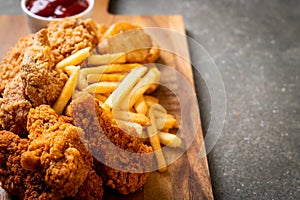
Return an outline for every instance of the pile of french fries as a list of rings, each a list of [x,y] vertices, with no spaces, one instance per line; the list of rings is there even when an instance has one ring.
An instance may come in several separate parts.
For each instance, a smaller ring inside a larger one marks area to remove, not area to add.
[[[53,107],[55,111],[59,114],[63,112],[71,97],[74,90],[84,91],[93,94],[99,101],[101,106],[111,110],[114,118],[118,124],[129,126],[135,129],[139,137],[148,140],[153,148],[156,158],[159,171],[162,172],[167,169],[167,163],[162,151],[162,145],[166,145],[172,147],[179,147],[183,141],[176,135],[169,132],[170,130],[179,128],[178,122],[173,115],[167,113],[166,109],[159,103],[159,99],[150,95],[158,87],[161,75],[159,70],[154,66],[144,66],[138,63],[126,63],[126,53],[119,53],[99,55],[99,54],[90,55],[90,48],[85,48],[68,57],[57,64],[56,69],[63,70],[69,75],[69,78],[56,102]],[[88,67],[82,68],[80,66],[85,59]]]

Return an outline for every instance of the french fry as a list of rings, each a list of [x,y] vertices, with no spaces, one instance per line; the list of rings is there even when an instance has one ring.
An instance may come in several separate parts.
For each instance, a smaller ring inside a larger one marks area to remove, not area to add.
[[[130,91],[134,86],[140,79],[140,77],[141,77],[146,73],[147,69],[147,68],[142,66],[134,69],[130,72],[128,74],[121,82],[117,88],[117,89],[113,91],[113,92],[106,101],[105,103],[108,105],[113,109],[115,109],[119,104],[130,92]]]
[[[160,73],[158,69],[157,68],[153,68],[148,71],[148,73],[140,80],[137,85],[133,88],[132,95],[130,95],[130,100],[129,107],[133,106],[138,99],[149,89],[150,85],[150,84],[154,83],[158,83],[160,79]]]
[[[137,113],[146,114],[148,110],[148,108],[144,100],[143,96],[141,96],[141,97],[134,105],[134,107]]]
[[[167,111],[161,104],[157,103],[154,104],[150,107],[153,107],[153,110],[155,113],[156,118],[167,118]],[[158,99],[157,100],[158,102]]]
[[[65,71],[68,75],[69,77],[73,71],[77,66],[71,65],[66,67],[65,66]],[[79,67],[80,67],[80,66],[79,65]]]
[[[56,68],[59,69],[63,69],[67,66],[74,65],[78,65],[83,61],[89,56],[90,47],[86,47],[86,48],[80,50],[75,53],[64,59],[58,63],[57,62]]]
[[[169,116],[171,115],[167,115],[166,118],[156,118],[156,122],[158,130],[166,129],[167,127],[167,129],[178,128],[178,126],[177,122],[175,118],[170,118]]]
[[[81,72],[85,77],[89,74],[95,74],[112,73],[119,73],[128,72],[137,67],[141,66],[141,64],[138,64],[134,63],[132,64],[115,64],[99,66],[98,67],[84,68],[81,71]]]
[[[99,94],[95,94],[95,98],[96,98],[103,103],[104,102],[106,101],[107,97],[103,95]]]
[[[145,102],[148,107],[149,108],[153,106],[154,104],[158,104],[159,102],[158,98],[152,96],[146,95],[144,97]]]
[[[140,124],[132,122],[125,121],[121,120],[116,120],[117,125],[122,129],[123,128],[129,127],[134,128],[136,132],[138,137],[140,138],[143,137],[143,128]]]
[[[111,108],[106,104],[100,101],[99,102],[99,106],[103,108],[105,111],[110,112],[111,112]]]
[[[116,64],[121,64],[126,63],[126,54],[124,53],[113,53],[113,54],[91,55],[88,58],[88,62],[87,60],[88,65],[99,65]]]
[[[105,73],[112,73],[125,72],[129,72],[133,69],[137,67],[141,66],[141,64],[131,63],[133,64],[116,64],[106,65],[108,66],[107,69],[104,70]]]
[[[150,121],[148,117],[146,117],[146,115],[138,113],[136,113],[120,110],[114,110],[114,109],[112,110],[113,116],[116,120],[117,119],[121,120],[126,121],[137,123],[141,125],[142,126],[146,126],[150,124]]]
[[[154,92],[157,88],[159,85],[157,84],[150,84],[150,85],[146,92],[144,93],[149,94],[150,94]]]
[[[81,72],[80,71],[79,77],[77,83],[77,87],[81,90],[82,90],[88,86],[88,82],[87,81]]]
[[[91,93],[94,93],[105,94],[113,92],[117,87],[119,83],[117,82],[98,82],[100,83],[95,83],[90,85],[83,89],[83,91]]]
[[[169,130],[168,128],[164,128],[160,131],[163,132],[167,132],[168,134]]]
[[[179,147],[182,143],[182,141],[177,135],[169,133],[163,132],[159,132],[158,135],[161,143],[167,146],[174,147]]]
[[[74,67],[69,78],[68,79],[58,98],[55,103],[54,102],[53,108],[56,112],[56,113],[60,115],[62,113],[66,106],[69,100],[72,96],[72,94],[76,86],[76,83],[79,75],[80,69],[80,67]]]
[[[123,102],[122,108],[126,110],[127,109],[133,106],[137,101],[146,91],[152,83],[158,83],[160,79],[160,73],[158,69],[156,68],[151,68],[148,72],[134,87],[128,96],[124,99],[124,104]]]
[[[88,75],[87,76],[87,81],[88,83],[103,82],[119,82],[126,76],[122,74],[90,74]]]
[[[155,117],[157,128],[158,130],[167,129],[178,128],[178,124],[174,116],[170,114],[167,114],[167,110],[160,104],[154,104],[152,107],[154,114],[155,112]]]
[[[130,107],[128,111],[134,113],[136,113],[136,111],[132,106],[131,109]]]
[[[169,114],[167,114],[167,121],[169,121],[169,123],[173,123],[173,124],[172,128],[179,128],[179,125],[176,119],[173,115]]]
[[[152,48],[150,50],[150,56],[148,56],[146,62],[149,63],[153,63],[157,60],[159,56],[160,50],[157,44],[154,43]]]
[[[153,108],[152,106],[149,110],[149,114],[151,125],[147,127],[147,130],[149,138],[150,143],[154,151],[154,153],[156,157],[158,167],[158,171],[161,172],[163,172],[167,170],[167,164],[165,158],[161,149],[160,141],[155,121],[155,114],[153,110]]]

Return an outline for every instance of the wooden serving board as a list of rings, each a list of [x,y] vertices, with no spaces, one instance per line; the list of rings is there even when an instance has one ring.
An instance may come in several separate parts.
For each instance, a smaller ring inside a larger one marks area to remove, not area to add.
[[[200,116],[197,111],[198,107],[193,106],[189,106],[189,102],[181,102],[181,106],[186,106],[189,110],[184,113],[189,119],[199,121],[196,135],[192,143],[182,156],[168,167],[168,171],[163,173],[151,172],[148,180],[145,186],[140,190],[132,194],[123,196],[110,191],[105,194],[104,199],[213,199],[213,195],[212,190],[207,159],[206,157],[199,158],[200,150],[204,142],[200,120]],[[145,27],[159,27],[173,30],[185,36],[185,29],[182,16],[178,15],[154,16],[113,15],[107,12],[108,8],[109,0],[96,0],[95,7],[93,14],[93,19],[99,23],[109,25],[119,21],[127,21]],[[173,53],[161,51],[161,57],[159,62],[174,69],[184,76],[187,81],[191,84],[193,90],[193,94],[187,94],[195,96],[192,68],[189,59],[189,52],[186,38],[176,39],[166,36],[166,38],[160,38],[157,44],[168,42],[172,47],[175,52],[181,52],[179,56]],[[29,31],[24,16],[2,16],[0,18],[0,58],[2,59],[10,47],[14,46],[19,37],[28,35]],[[180,118],[180,112],[176,98],[170,92],[160,89],[157,94],[168,111]],[[176,77],[170,77],[170,75],[162,73],[162,80],[171,81],[173,85],[181,86]],[[184,93],[184,88],[178,87],[178,91]]]

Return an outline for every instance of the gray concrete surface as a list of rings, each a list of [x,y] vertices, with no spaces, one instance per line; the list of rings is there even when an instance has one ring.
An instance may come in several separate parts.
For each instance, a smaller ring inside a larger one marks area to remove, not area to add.
[[[227,96],[227,106],[225,126],[219,139],[212,152],[208,155],[215,199],[300,199],[300,1],[294,0],[283,1],[279,0],[217,0],[213,1],[207,0],[151,0],[111,0],[110,12],[121,14],[180,14],[184,16],[187,33],[204,47],[214,60],[218,67],[223,79]],[[206,130],[209,122],[209,111],[206,93],[207,88],[201,77],[195,77],[204,130]],[[19,1],[13,0],[1,1],[0,14],[20,14]],[[193,57],[192,62],[198,63],[197,58]]]

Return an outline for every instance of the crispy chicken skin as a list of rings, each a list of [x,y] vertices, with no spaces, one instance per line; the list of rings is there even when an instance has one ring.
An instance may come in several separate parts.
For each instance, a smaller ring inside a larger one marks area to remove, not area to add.
[[[29,139],[22,139],[14,133],[6,131],[0,131],[0,182],[2,187],[13,197],[18,197],[21,199],[62,199],[66,197],[76,199],[82,198],[95,199],[101,199],[103,195],[102,180],[93,169],[93,158],[82,143],[78,134],[83,134],[81,130],[73,125],[68,123],[69,119],[65,117],[60,117],[47,105],[42,105],[31,109],[28,115],[28,119],[31,123],[28,123]]]
[[[89,172],[85,181],[81,186],[77,194],[74,199],[79,200],[87,199],[90,200],[100,200],[103,195],[104,190],[103,189],[102,182],[102,178],[98,176],[98,174],[93,170],[89,171]]]
[[[110,151],[111,145],[104,139],[107,139],[118,147],[130,152],[141,153],[147,153],[152,152],[152,147],[146,145],[139,139],[128,134],[118,127],[115,121],[111,118],[111,114],[107,111],[100,107],[98,102],[92,96],[85,93],[79,93],[71,103],[70,115],[73,116],[75,125],[80,127],[84,130],[83,141],[90,151],[95,157],[94,162],[96,171],[103,176],[106,185],[122,194],[127,194],[135,191],[142,187],[145,184],[149,173],[135,173],[125,172],[113,169],[104,165],[97,160],[98,155],[107,161],[113,162],[116,161],[118,165],[128,165],[126,166],[136,169],[145,167],[138,164],[146,157],[141,156],[139,161],[134,158],[122,155],[116,155],[116,152]],[[143,162],[152,162],[151,158],[149,158]]]
[[[86,190],[91,190],[98,189],[98,193],[94,195],[101,199],[103,192],[101,178],[92,173],[92,169],[93,159],[91,155],[87,150],[81,141],[79,135],[83,134],[82,130],[69,123],[65,123],[63,118],[59,118],[50,106],[46,105],[42,105],[34,109],[31,109],[28,118],[29,123],[27,127],[29,131],[30,140],[31,140],[27,151],[22,154],[21,159],[21,163],[22,167],[28,170],[33,170],[39,167],[45,176],[45,182],[47,186],[51,188],[52,193],[56,193],[60,197],[76,197],[80,187],[86,187]],[[81,189],[80,196],[87,191]],[[83,186],[85,181],[87,185]],[[90,187],[97,187],[95,188],[88,188]]]
[[[59,72],[54,69],[54,60],[50,48],[47,33],[49,32],[45,29],[43,29],[34,35],[34,43],[26,50],[22,64],[22,78],[25,88],[25,93],[28,98],[32,103],[33,106],[36,107],[42,104],[52,105],[58,97],[68,77],[63,72]]]
[[[21,63],[23,59],[24,55],[25,49],[31,45],[33,41],[32,39],[32,35],[28,35],[30,36],[20,38],[14,47],[10,49],[0,63],[0,94],[3,93],[5,87],[8,82],[10,81],[20,72],[21,68]]]
[[[7,84],[4,91],[3,98],[0,98],[0,126],[4,129],[15,133],[23,138],[27,136],[26,124],[28,112],[32,106],[30,102],[26,99],[25,90],[24,86],[21,79],[20,75],[19,73],[16,77]]]
[[[0,181],[1,185],[10,195],[14,200],[16,196],[22,199],[37,199],[41,195],[49,198],[53,195],[48,194],[47,189],[45,185],[42,181],[42,174],[37,171],[30,171],[26,170],[22,167],[20,163],[21,156],[27,149],[30,142],[26,139],[22,139],[18,136],[11,132],[5,131],[0,131]]]
[[[51,191],[61,197],[68,196],[72,197],[76,195],[80,186],[81,186],[87,177],[88,172],[91,170],[92,164],[92,157],[87,151],[81,143],[80,139],[78,136],[78,129],[73,125],[61,123],[56,123],[40,135],[35,139],[31,141],[27,151],[22,154],[21,159],[21,163],[22,167],[28,170],[32,170],[39,168],[45,175],[45,182],[47,186],[51,187]]]
[[[103,27],[99,25],[91,19],[84,20],[76,19],[68,19],[61,21],[54,21],[49,24],[48,29],[48,34],[49,42],[51,47],[51,51],[54,57],[55,63],[57,63],[67,57],[81,49],[87,47],[91,47],[91,49],[95,48],[98,43],[98,39],[103,31]]]

